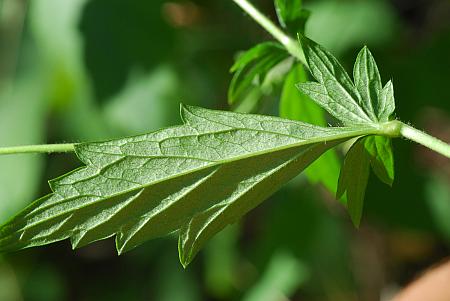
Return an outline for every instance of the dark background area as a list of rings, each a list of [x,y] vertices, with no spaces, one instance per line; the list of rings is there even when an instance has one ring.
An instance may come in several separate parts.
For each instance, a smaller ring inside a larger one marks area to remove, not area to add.
[[[448,258],[450,243],[450,161],[406,140],[396,139],[394,143],[396,179],[392,189],[371,176],[366,196],[365,209],[361,229],[355,229],[343,207],[321,185],[311,185],[300,175],[238,223],[227,228],[213,239],[185,271],[179,263],[175,237],[153,240],[118,258],[111,238],[72,252],[68,241],[0,256],[0,300],[262,300],[387,300],[426,268]],[[229,109],[226,97],[231,76],[229,69],[237,53],[271,37],[239,9],[232,1],[54,0],[39,1],[1,0],[0,5],[0,146],[10,145],[91,141],[143,133],[179,123],[179,102],[212,108]],[[446,141],[450,141],[450,55],[450,2],[435,0],[310,0],[303,3],[312,12],[306,27],[306,34],[331,50],[350,69],[358,51],[365,44],[369,46],[377,61],[384,82],[393,78],[398,117]],[[4,222],[33,200],[50,192],[46,181],[81,165],[74,154],[5,156],[0,158],[0,223]],[[278,89],[267,98],[263,113],[277,115]],[[268,0],[255,0],[254,4],[272,19],[276,19],[273,3]]]

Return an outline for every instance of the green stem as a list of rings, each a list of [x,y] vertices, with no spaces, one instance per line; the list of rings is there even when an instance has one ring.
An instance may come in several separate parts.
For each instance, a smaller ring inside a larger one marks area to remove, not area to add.
[[[289,53],[300,61],[303,65],[308,66],[304,53],[300,46],[299,42],[295,40],[281,30],[277,26],[250,3],[246,0],[232,0],[239,6],[251,17],[268,32],[284,46]]]
[[[427,134],[427,133],[423,132],[412,127],[406,124],[402,124],[400,131],[401,136],[402,136],[415,142],[421,144],[426,147],[439,153],[448,158],[450,158],[450,144],[447,143]]]
[[[10,147],[0,147],[0,155],[14,154],[29,153],[44,153],[67,152],[73,152],[75,144],[67,143],[69,144],[55,144],[33,145],[16,146]]]

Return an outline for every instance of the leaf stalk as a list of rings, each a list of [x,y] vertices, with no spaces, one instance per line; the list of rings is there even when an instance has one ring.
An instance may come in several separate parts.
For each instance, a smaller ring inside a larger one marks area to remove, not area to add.
[[[402,123],[400,130],[401,136],[420,144],[450,159],[450,144],[447,143],[439,139],[429,135],[426,133],[406,124]]]
[[[50,153],[73,152],[75,149],[75,144],[71,143],[65,144],[54,144],[32,145],[17,146],[9,147],[0,147],[0,155],[18,154],[29,153]]]

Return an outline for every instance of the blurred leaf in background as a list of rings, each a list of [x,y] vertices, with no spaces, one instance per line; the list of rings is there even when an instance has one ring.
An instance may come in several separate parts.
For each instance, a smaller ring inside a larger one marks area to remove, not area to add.
[[[38,144],[45,142],[45,130],[44,123],[46,116],[46,110],[47,106],[42,97],[42,90],[39,82],[33,78],[17,80],[13,88],[13,92],[0,94],[0,144],[3,146],[29,144]],[[13,156],[0,156],[0,181],[1,185],[0,194],[0,223],[3,223],[18,210],[27,204],[30,199],[34,197],[40,184],[40,177],[45,156],[43,155],[17,155]]]
[[[41,66],[39,59],[39,54],[32,44],[22,45],[23,33],[23,24],[25,16],[26,4],[7,1],[2,6],[0,25],[0,43],[1,47],[0,58],[0,146],[28,144],[37,144],[45,142],[45,123],[48,107],[44,94]],[[40,177],[45,156],[39,155],[19,155],[15,156],[0,156],[0,223],[2,223],[19,209],[29,202],[30,197],[34,197],[40,184]]]
[[[31,2],[29,10],[29,15],[30,32],[38,50],[42,55],[42,61],[43,75],[47,81],[45,85],[46,91],[45,97],[49,99],[52,108],[58,112],[57,125],[54,129],[54,135],[61,136],[71,141],[101,139],[105,139],[108,135],[108,129],[94,101],[91,85],[83,61],[83,50],[82,37],[78,29],[78,23],[87,0],[68,0],[63,2],[56,0]],[[49,19],[49,12],[56,12],[53,17]]]
[[[63,300],[66,298],[67,290],[67,285],[58,268],[52,265],[36,265],[32,273],[26,280],[26,285],[24,285],[24,291],[23,293],[26,298],[25,300],[36,301],[54,301]]]
[[[305,3],[305,6],[311,13],[306,26],[305,35],[323,45],[335,55],[340,56],[347,50],[354,47],[359,48],[363,45],[370,45],[371,49],[375,46],[382,45],[390,41],[394,36],[396,25],[395,16],[390,5],[387,1],[372,0],[360,1],[348,1],[331,0],[327,1],[312,1]]]
[[[110,128],[115,129],[122,135],[134,135],[147,132],[151,130],[169,126],[177,122],[178,117],[172,113],[179,111],[179,104],[181,100],[179,96],[180,86],[180,80],[176,72],[172,66],[168,65],[162,65],[147,74],[136,74],[130,76],[127,83],[121,91],[116,96],[112,97],[104,107],[103,111]]]
[[[205,248],[204,253],[205,270],[204,274],[206,287],[211,295],[221,299],[228,299],[235,294],[236,289],[240,286],[245,274],[240,272],[239,263],[240,257],[238,253],[239,233],[241,230],[240,224],[235,224],[227,227],[216,235]]]
[[[314,189],[306,184],[293,183],[273,196],[273,202],[269,201],[268,208],[264,210],[259,231],[255,233],[255,239],[247,253],[256,255],[251,257],[258,270],[262,271],[266,264],[271,261],[272,256],[280,250],[290,250],[300,266],[301,277],[297,283],[297,291],[303,292],[298,296],[304,296],[308,300],[316,300],[350,300],[356,289],[356,285],[352,276],[350,250],[350,234],[346,229],[345,221],[342,217],[335,214],[331,214],[323,202],[320,202]]]
[[[259,99],[263,94],[267,94],[267,89],[263,86],[272,85],[272,80],[266,83],[267,78],[272,79],[273,77],[268,76],[281,62],[289,57],[289,55],[282,45],[277,42],[265,42],[257,45],[246,51],[239,56],[229,71],[234,73],[228,92],[228,101],[231,107],[240,107],[240,112],[253,112],[260,106]],[[242,106],[248,106],[250,109],[242,110]],[[253,99],[253,95],[260,96]]]
[[[19,284],[16,273],[9,263],[5,261],[0,256],[0,300],[15,300],[13,301],[23,300],[21,291],[22,289]]]
[[[308,269],[294,256],[289,251],[277,250],[272,256],[258,282],[251,288],[247,292],[242,300],[247,301],[267,301],[288,299],[293,296],[293,295],[300,285],[304,283],[308,277]]]
[[[147,71],[165,61],[174,53],[174,32],[168,23],[163,19],[162,6],[167,1],[159,0],[146,1],[136,0],[130,0],[125,3],[120,0],[94,0],[87,2],[80,22],[80,27],[84,44],[84,61],[92,81],[97,99],[101,101],[105,101],[123,88],[131,71],[137,67]]]
[[[440,233],[446,240],[447,244],[450,244],[450,186],[447,180],[443,177],[439,177],[435,176],[428,179],[426,185],[426,199],[430,208],[431,213],[436,226]]]

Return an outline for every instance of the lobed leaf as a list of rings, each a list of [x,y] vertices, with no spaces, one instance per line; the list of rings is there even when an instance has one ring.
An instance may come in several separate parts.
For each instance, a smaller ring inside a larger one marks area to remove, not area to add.
[[[385,122],[389,121],[392,114],[394,113],[395,109],[395,103],[393,87],[392,81],[388,81],[382,90],[380,94],[380,96],[378,104],[378,118],[380,122]]]
[[[394,179],[394,165],[391,141],[389,137],[371,135],[361,138],[354,143],[347,153],[341,171],[338,183],[337,199],[342,197],[346,191],[347,201],[347,205],[350,216],[355,226],[358,227],[361,219],[365,192],[371,166],[373,171],[381,181],[391,186]]]
[[[278,64],[289,56],[285,49],[281,44],[273,42],[266,42],[257,45],[240,56],[230,70],[230,71],[234,73],[228,92],[228,100],[230,104],[234,104],[242,100],[248,94],[252,87],[259,86],[263,83],[268,72]]]
[[[394,161],[393,156],[391,139],[387,137],[381,136],[369,136],[364,139],[365,143],[364,144],[366,150],[370,156],[370,161],[372,169],[379,179],[383,182],[390,186],[392,186],[394,178]]]
[[[370,169],[370,158],[365,149],[365,138],[361,138],[353,144],[347,153],[340,173],[337,192],[337,198],[342,197],[344,193],[346,193],[347,199],[347,208],[352,221],[355,226],[359,227],[362,214],[365,193],[368,181]]]
[[[347,125],[372,124],[375,128],[381,123],[388,122],[395,108],[392,83],[389,81],[383,89],[378,68],[374,59],[368,48],[364,47],[359,53],[353,69],[354,83],[336,59],[326,50],[316,43],[302,36],[301,42],[311,73],[318,82],[310,82],[300,83],[296,86],[304,93],[309,96],[332,115]],[[392,185],[394,177],[393,157],[390,138],[379,136],[372,136],[356,141],[347,154],[339,176],[337,192],[337,198],[347,197],[347,206],[354,225],[359,226],[370,167],[371,165],[375,174],[386,184]]]
[[[81,247],[94,241],[115,236],[119,255],[150,239],[176,232],[180,234],[180,257],[184,265],[188,264],[207,239],[228,224],[234,222],[307,166],[325,151],[341,141],[371,132],[372,127],[358,127],[326,128],[274,117],[209,110],[194,107],[182,106],[181,113],[184,125],[165,129],[144,135],[103,142],[76,144],[76,155],[87,165],[49,182],[53,193],[36,201],[0,228],[0,252],[8,251],[46,244],[70,238],[73,248]]]
[[[298,16],[300,11],[302,7],[302,0],[275,0],[274,3],[278,19],[280,24],[284,27],[286,27],[286,21],[290,20],[295,19],[296,16]]]
[[[377,65],[369,49],[365,45],[359,53],[356,60],[353,71],[354,81],[356,87],[361,96],[362,101],[361,103],[362,107],[371,119],[371,120],[378,123],[378,114],[379,106],[378,102],[382,88],[381,79]]]
[[[310,13],[302,8],[302,0],[275,0],[274,2],[275,8],[280,25],[285,29],[291,34],[295,35],[298,33],[304,33],[305,25]]]
[[[318,83],[300,83],[297,87],[304,93],[309,96],[328,112],[346,125],[367,124],[373,122],[361,106],[362,101],[359,92],[355,87],[347,73],[334,56],[321,46],[302,35],[301,42],[309,67],[311,73]]]

